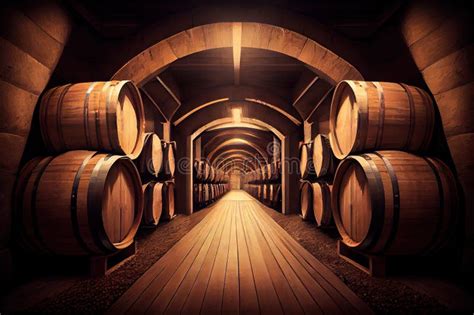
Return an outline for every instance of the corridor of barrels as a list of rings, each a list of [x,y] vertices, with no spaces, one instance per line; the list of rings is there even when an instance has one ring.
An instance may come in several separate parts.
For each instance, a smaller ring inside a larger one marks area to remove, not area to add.
[[[239,313],[253,314],[257,313],[272,314],[310,314],[315,313],[336,314],[340,313],[353,314],[357,313],[368,314],[372,311],[326,267],[300,245],[262,210],[262,205],[244,191],[232,190],[213,206],[212,212],[183,238],[124,293],[108,312],[112,314],[125,313],[168,313],[235,314]]]
[[[389,314],[474,313],[474,183],[473,22],[473,0],[369,0],[347,1],[319,0],[135,0],[11,0],[0,3],[0,267],[0,315],[13,313],[82,314]]]

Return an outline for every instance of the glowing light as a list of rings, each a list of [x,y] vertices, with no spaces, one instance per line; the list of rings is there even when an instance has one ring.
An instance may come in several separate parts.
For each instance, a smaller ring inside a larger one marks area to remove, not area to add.
[[[232,108],[232,115],[234,123],[239,123],[241,122],[241,118],[242,110],[241,108]]]

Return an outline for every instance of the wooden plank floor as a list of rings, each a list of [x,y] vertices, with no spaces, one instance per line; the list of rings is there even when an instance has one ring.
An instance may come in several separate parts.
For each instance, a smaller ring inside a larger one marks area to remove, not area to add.
[[[125,293],[109,310],[109,314],[126,313],[173,313],[232,314],[241,313],[302,314],[371,313],[370,309],[326,267],[300,245],[270,217],[265,213],[260,203],[243,191],[231,191],[215,204],[212,211],[129,288]]]

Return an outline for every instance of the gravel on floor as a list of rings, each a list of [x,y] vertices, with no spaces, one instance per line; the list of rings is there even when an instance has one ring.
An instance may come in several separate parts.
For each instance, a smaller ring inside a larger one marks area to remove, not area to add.
[[[136,255],[107,276],[97,279],[85,279],[77,280],[72,286],[55,296],[47,299],[32,307],[28,311],[47,313],[103,313],[147,270],[178,241],[207,215],[213,208],[209,208],[197,212],[190,216],[180,215],[170,222],[161,223],[157,229],[140,230],[137,236],[138,251]],[[435,299],[423,293],[416,291],[403,283],[392,278],[375,278],[371,277],[340,258],[336,251],[337,234],[335,230],[322,231],[315,228],[314,223],[304,222],[296,215],[285,215],[268,208],[264,208],[267,213],[295,239],[312,254],[329,268],[351,289],[360,297],[377,313],[384,314],[395,313],[399,314],[428,313],[445,313],[450,311]]]
[[[46,313],[74,314],[81,313],[103,313],[144,273],[177,242],[206,216],[213,208],[208,208],[197,212],[191,216],[179,215],[169,222],[160,223],[158,227],[154,229],[141,229],[137,235],[137,251],[136,255],[121,266],[106,276],[98,279],[85,279],[79,280],[66,290],[50,299],[44,300],[27,311]]]
[[[339,257],[336,250],[338,237],[336,229],[323,230],[317,229],[314,223],[302,221],[301,217],[297,215],[284,215],[279,212],[268,208],[264,208],[267,213],[296,240],[307,250],[330,269],[355,293],[371,307],[378,314],[416,314],[420,313],[427,314],[449,312],[446,308],[435,299],[425,294],[416,291],[404,284],[394,279],[386,278],[374,278],[363,272]]]

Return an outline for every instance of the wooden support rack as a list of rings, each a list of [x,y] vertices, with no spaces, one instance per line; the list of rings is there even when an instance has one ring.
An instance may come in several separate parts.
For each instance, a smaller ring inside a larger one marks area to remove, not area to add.
[[[110,273],[115,270],[122,265],[136,254],[137,246],[135,241],[133,244],[126,248],[116,253],[110,255],[102,256],[93,256],[89,258],[89,275],[92,277],[97,277],[104,276]]]

